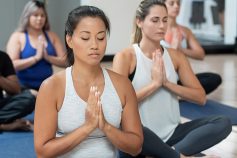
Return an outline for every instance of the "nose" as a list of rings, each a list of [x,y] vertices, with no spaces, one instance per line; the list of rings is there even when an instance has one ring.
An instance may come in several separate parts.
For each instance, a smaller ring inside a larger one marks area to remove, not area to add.
[[[38,19],[40,20],[45,18],[46,17],[42,15],[38,15],[37,18]]]
[[[165,24],[163,21],[160,21],[159,26],[159,28],[164,28]]]
[[[174,7],[177,8],[181,7],[180,6],[178,3],[174,3]]]
[[[96,38],[93,38],[92,41],[92,49],[98,49],[98,42]]]

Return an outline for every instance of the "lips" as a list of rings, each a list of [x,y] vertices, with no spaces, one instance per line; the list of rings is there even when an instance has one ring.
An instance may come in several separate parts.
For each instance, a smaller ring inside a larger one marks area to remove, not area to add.
[[[100,54],[96,53],[90,53],[89,56],[92,57],[96,58],[99,57]]]
[[[155,34],[161,35],[165,35],[165,33],[163,32],[159,32]]]

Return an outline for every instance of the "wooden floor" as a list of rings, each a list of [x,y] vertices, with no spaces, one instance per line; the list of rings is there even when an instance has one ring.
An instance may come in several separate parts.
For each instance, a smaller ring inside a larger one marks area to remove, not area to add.
[[[237,55],[231,55],[227,54],[229,55],[207,55],[204,61],[202,61],[190,60],[190,62],[195,73],[196,72],[206,72],[208,71],[215,72],[221,75],[223,82],[216,90],[207,96],[209,98],[220,102],[237,108]],[[219,156],[223,158],[237,158],[237,126],[232,126],[232,131],[230,135],[224,140],[215,146],[205,151],[204,153],[209,154],[214,154]],[[236,116],[237,118],[237,113]]]
[[[222,84],[213,92],[207,96],[208,98],[237,108],[237,55],[232,54],[232,55],[228,54],[226,55],[207,55],[204,60],[205,61],[200,61],[189,59],[192,67],[195,73],[202,72],[214,72],[220,74],[222,78]],[[222,158],[237,158],[237,128],[236,126],[232,126],[232,131],[230,135],[224,140],[215,146],[203,152],[206,154],[217,155],[221,157]],[[111,62],[106,62],[102,63],[105,67],[110,68],[111,66]],[[183,120],[188,120],[184,118],[183,118]],[[236,116],[237,118],[237,113]]]

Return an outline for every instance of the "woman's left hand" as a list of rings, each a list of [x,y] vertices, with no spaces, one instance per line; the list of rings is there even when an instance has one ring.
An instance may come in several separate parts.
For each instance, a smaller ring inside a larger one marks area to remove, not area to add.
[[[44,48],[43,57],[46,61],[50,62],[50,59],[49,61],[50,56],[48,54],[47,50],[45,49]]]
[[[98,128],[102,130],[103,132],[105,129],[106,125],[108,125],[108,123],[105,119],[103,111],[101,102],[99,101],[98,100],[99,112],[99,119]]]
[[[162,84],[165,88],[166,83],[167,85],[168,80],[167,79],[165,67],[163,59],[161,60],[162,72]]]

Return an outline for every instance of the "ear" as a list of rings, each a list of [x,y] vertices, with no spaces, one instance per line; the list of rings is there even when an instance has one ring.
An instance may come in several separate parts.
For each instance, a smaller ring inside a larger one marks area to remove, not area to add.
[[[72,49],[73,44],[72,43],[72,36],[66,35],[66,41],[68,46]]]
[[[143,23],[143,21],[139,19],[136,19],[136,24],[141,30]]]

